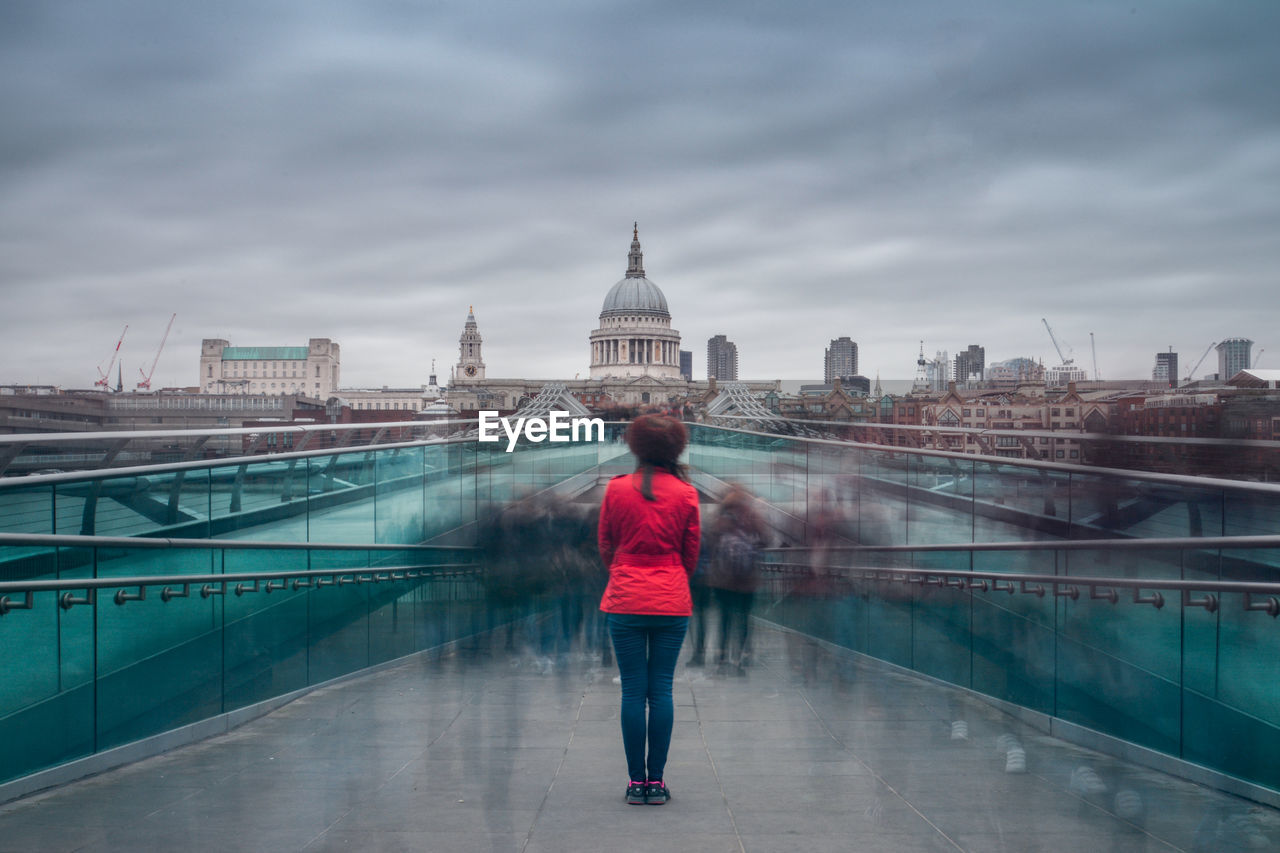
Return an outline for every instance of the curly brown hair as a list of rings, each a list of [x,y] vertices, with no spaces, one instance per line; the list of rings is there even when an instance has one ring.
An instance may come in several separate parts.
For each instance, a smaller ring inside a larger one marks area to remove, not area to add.
[[[643,476],[640,491],[650,501],[655,500],[651,486],[653,469],[659,469],[683,479],[687,479],[678,460],[688,441],[688,433],[683,423],[672,417],[656,414],[646,414],[633,419],[624,436],[628,447],[636,457]]]

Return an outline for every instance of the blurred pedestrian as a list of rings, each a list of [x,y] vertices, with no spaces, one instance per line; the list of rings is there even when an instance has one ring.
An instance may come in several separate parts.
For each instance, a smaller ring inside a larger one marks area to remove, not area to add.
[[[638,462],[635,472],[611,479],[601,505],[598,529],[599,550],[610,575],[599,609],[605,612],[621,679],[621,726],[629,779],[625,797],[628,804],[665,804],[671,796],[663,777],[674,723],[673,678],[692,608],[689,579],[696,566],[701,541],[698,496],[678,460],[688,440],[682,422],[662,415],[641,415],[629,425],[625,441]]]
[[[759,580],[759,551],[767,542],[767,532],[763,520],[754,507],[754,498],[743,487],[734,485],[723,498],[709,532],[713,553],[711,562],[710,581],[720,613],[720,642],[719,663],[722,668],[728,667],[742,675],[749,664],[751,652],[750,617]]]

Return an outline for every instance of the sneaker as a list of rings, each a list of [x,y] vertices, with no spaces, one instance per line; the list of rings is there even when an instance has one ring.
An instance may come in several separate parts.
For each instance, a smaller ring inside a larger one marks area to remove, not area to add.
[[[671,798],[670,792],[666,785],[660,780],[649,780],[645,786],[645,795],[647,804],[654,805],[661,805],[667,803]]]
[[[646,804],[646,784],[642,782],[631,781],[626,790],[625,797],[627,804]]]

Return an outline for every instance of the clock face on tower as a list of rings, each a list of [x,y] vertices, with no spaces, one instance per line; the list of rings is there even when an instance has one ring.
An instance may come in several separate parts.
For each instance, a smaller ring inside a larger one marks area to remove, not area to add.
[[[477,371],[475,365],[467,365],[464,369],[465,374],[468,376],[474,376]]]

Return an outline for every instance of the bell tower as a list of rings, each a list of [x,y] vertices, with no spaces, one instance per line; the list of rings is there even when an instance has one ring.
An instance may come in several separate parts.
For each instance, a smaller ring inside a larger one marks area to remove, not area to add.
[[[482,338],[478,331],[473,306],[469,306],[469,312],[459,341],[460,347],[460,358],[454,369],[453,381],[457,382],[484,379],[485,373],[485,366],[481,355]]]

